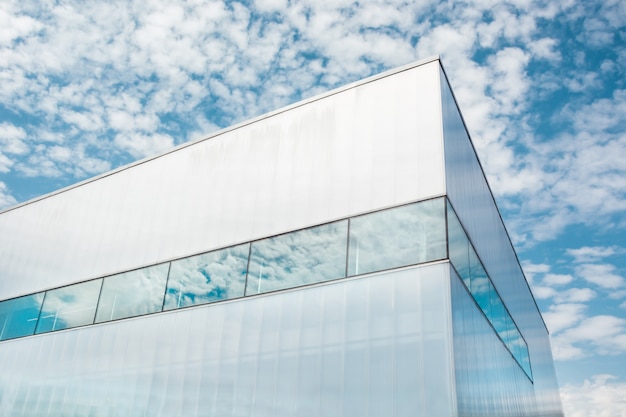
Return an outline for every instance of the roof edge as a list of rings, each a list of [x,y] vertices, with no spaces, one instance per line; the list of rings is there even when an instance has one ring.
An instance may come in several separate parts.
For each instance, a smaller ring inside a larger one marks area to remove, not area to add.
[[[224,134],[241,128],[246,126],[308,104],[369,83],[437,61],[440,61],[440,55],[434,55],[427,58],[419,60],[369,76],[360,80],[349,83],[345,85],[314,96],[288,105],[251,118],[211,133],[205,136],[185,142],[159,154],[145,157],[141,159],[94,176],[70,185],[48,193],[0,210],[0,215],[74,189],[145,163],[165,156],[201,142],[215,138]]]

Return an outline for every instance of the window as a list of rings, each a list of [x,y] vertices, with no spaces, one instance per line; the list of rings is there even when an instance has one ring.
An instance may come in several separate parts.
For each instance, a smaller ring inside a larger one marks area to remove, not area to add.
[[[98,279],[77,284],[57,289],[47,291],[36,331],[36,333],[41,333],[85,325],[93,323],[99,295],[102,284],[102,279]]]
[[[250,243],[237,246],[228,248],[178,260],[171,263],[165,299],[164,310],[167,310],[244,296],[244,290]]]
[[[345,270],[348,222],[344,220],[277,236],[252,243],[249,271],[247,280],[246,295],[255,294],[318,282],[345,277]]]
[[[169,263],[165,263],[104,278],[95,321],[101,322],[161,311],[165,289]]]
[[[350,222],[350,234],[348,275],[355,275],[446,258],[444,199],[433,199],[352,218]]]

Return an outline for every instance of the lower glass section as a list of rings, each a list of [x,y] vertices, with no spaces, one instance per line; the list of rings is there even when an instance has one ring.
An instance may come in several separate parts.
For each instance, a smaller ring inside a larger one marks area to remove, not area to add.
[[[507,417],[544,415],[538,413],[533,384],[498,337],[464,285],[461,279],[453,270],[451,280],[452,318],[455,364],[455,375],[459,417],[477,417],[492,416]]]
[[[529,353],[526,342],[499,295],[467,236],[452,207],[448,201],[447,210],[450,260],[460,277],[463,283],[482,312],[510,353],[529,378],[533,379]]]
[[[455,417],[454,377],[450,317],[449,264],[440,263],[298,289],[208,305],[204,308],[184,309],[70,331],[50,333],[43,337],[23,338],[0,344],[2,367],[0,375],[0,416],[148,416],[291,417],[296,416]]]

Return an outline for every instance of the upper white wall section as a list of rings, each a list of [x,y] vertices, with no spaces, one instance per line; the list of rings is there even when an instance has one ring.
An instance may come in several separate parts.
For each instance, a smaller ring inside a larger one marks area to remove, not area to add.
[[[225,130],[208,138],[6,211],[0,214],[0,300],[101,276],[313,225],[360,213],[443,194],[445,189],[440,90],[440,67],[437,59],[432,59],[377,76]]]

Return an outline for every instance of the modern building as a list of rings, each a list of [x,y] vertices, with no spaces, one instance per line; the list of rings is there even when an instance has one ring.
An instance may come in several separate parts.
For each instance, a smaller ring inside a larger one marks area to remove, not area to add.
[[[439,59],[432,58],[360,81],[237,125],[210,136],[6,210],[0,216],[0,416],[325,416],[562,416],[547,331],[516,256]]]

